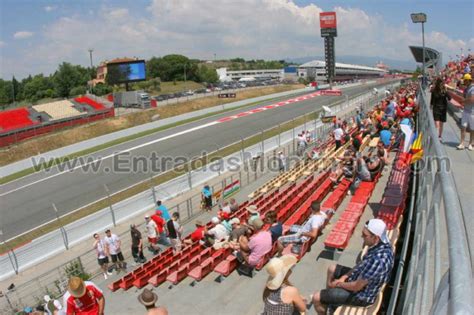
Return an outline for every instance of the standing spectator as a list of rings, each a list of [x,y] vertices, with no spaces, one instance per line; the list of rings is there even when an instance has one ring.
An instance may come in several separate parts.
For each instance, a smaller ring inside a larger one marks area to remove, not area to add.
[[[78,277],[70,277],[68,284],[68,289],[64,296],[64,303],[66,315],[104,315],[105,301],[102,291],[93,283],[88,281],[84,281]]]
[[[175,211],[172,215],[171,220],[169,220],[166,224],[168,232],[168,236],[170,240],[172,246],[175,252],[177,252],[181,251],[181,236],[183,229],[180,225],[178,221],[179,219],[179,213]]]
[[[207,185],[205,185],[202,190],[201,193],[201,199],[202,207],[205,211],[210,212],[212,211],[212,193],[210,187]]]
[[[285,155],[284,155],[282,151],[279,151],[278,154],[278,162],[279,172],[283,172],[286,171],[287,167],[287,159]]]
[[[263,315],[292,315],[296,313],[304,313],[306,310],[306,303],[300,294],[297,288],[293,286],[289,281],[289,277],[292,273],[292,269],[297,262],[297,258],[292,255],[285,255],[279,258],[272,258],[269,262],[265,269],[269,275],[263,295],[264,307]]]
[[[158,200],[156,203],[156,211],[160,211],[161,213],[162,218],[166,221],[165,222],[169,221],[171,218],[171,217],[168,210],[166,206],[162,204],[162,201]]]
[[[114,265],[117,271],[118,274],[122,268],[125,272],[125,267],[124,258],[121,249],[121,241],[119,237],[115,234],[111,233],[110,229],[105,230],[106,236],[104,239],[108,247],[111,258]]]
[[[157,235],[157,243],[166,246],[170,246],[171,244],[167,236],[166,225],[167,221],[165,221],[163,217],[162,219],[162,214],[160,210],[156,210],[154,216],[153,214],[150,218],[154,221],[156,225]]]
[[[457,149],[462,150],[465,148],[464,143],[465,133],[468,128],[470,132],[470,142],[468,146],[468,150],[472,151],[474,144],[474,114],[473,110],[474,104],[474,87],[472,84],[472,79],[471,75],[467,73],[463,76],[464,86],[465,84],[463,105],[464,107],[461,122],[461,143],[457,147]]]
[[[148,249],[155,255],[161,251],[160,247],[156,244],[158,244],[158,240],[157,236],[158,236],[157,226],[154,220],[151,220],[149,216],[145,216],[146,225],[145,226],[148,242]]]
[[[109,253],[108,249],[107,244],[103,239],[101,239],[99,234],[95,233],[93,236],[94,240],[93,247],[95,249],[98,263],[101,268],[103,272],[104,278],[107,279],[109,275],[113,274],[108,271],[108,267],[109,259],[108,260]]]
[[[230,208],[232,214],[233,213],[239,209],[239,206],[235,199],[236,198],[232,198],[229,200],[229,204]]]
[[[344,135],[344,133],[342,129],[339,124],[338,124],[334,130],[333,133],[334,138],[336,146],[335,149],[336,150],[340,148],[342,144],[342,139]]]
[[[138,301],[143,305],[144,305],[147,311],[147,315],[168,315],[168,313],[167,309],[163,307],[159,307],[155,306],[156,303],[158,299],[158,297],[155,293],[150,290],[145,288],[142,292],[138,297]]]
[[[356,266],[352,268],[340,265],[332,265],[328,268],[326,289],[315,292],[312,297],[314,307],[317,313],[321,315],[326,314],[326,309],[328,305],[349,305],[366,307],[374,303],[379,292],[383,284],[389,280],[394,261],[392,248],[386,233],[386,225],[381,219],[371,219],[366,224],[362,232],[362,237],[365,245],[369,247],[368,252]]]
[[[147,260],[146,259],[143,254],[143,244],[141,232],[137,229],[135,224],[131,224],[130,228],[132,244],[131,243],[131,248],[132,256],[133,256],[136,263],[143,263]]]
[[[451,98],[447,92],[443,82],[441,78],[436,78],[435,85],[432,91],[430,103],[432,107],[434,121],[438,130],[438,136],[440,140],[442,139],[443,125],[446,122],[448,102]]]

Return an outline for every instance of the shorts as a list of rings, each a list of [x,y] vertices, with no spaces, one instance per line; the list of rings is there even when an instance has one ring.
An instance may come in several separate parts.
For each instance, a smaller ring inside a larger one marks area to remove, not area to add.
[[[105,258],[99,258],[97,259],[99,266],[103,266],[105,264],[109,263],[109,261],[108,257],[103,257]]]
[[[302,236],[301,235],[302,230],[302,226],[296,225],[292,225],[290,228],[289,232],[292,233],[296,233],[282,236],[279,237],[278,240],[284,247],[289,244],[300,244],[308,240],[308,237]]]
[[[370,305],[368,302],[360,300],[356,298],[355,294],[351,292],[341,288],[328,288],[320,291],[320,300],[322,304],[327,305],[339,306],[341,305],[362,306],[364,307]],[[351,268],[337,264],[334,276],[337,279],[351,271]]]
[[[124,258],[122,253],[120,252],[116,254],[111,254],[111,258],[113,263],[117,263],[115,262],[119,261],[121,262],[124,261]]]
[[[174,249],[177,252],[181,251],[182,244],[180,239],[170,239],[171,243],[171,245]]]
[[[461,126],[465,128],[467,128],[472,131],[474,130],[474,114],[468,113],[463,112],[462,115],[461,122]]]
[[[148,242],[152,244],[157,244],[157,238],[155,237],[148,237]]]

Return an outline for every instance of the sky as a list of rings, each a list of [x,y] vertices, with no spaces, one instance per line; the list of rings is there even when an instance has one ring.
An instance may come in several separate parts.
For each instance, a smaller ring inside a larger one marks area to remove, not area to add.
[[[0,77],[4,79],[20,78],[41,73],[48,75],[57,69],[58,64],[65,62],[87,66],[90,62],[88,49],[93,48],[93,65],[105,60],[120,57],[139,57],[144,59],[174,53],[205,60],[222,59],[241,57],[248,59],[282,59],[324,55],[324,46],[319,27],[319,13],[325,11],[335,11],[337,15],[338,35],[336,42],[336,55],[382,57],[410,62],[413,58],[408,48],[409,45],[421,45],[421,25],[411,23],[410,13],[425,12],[429,18],[425,26],[425,45],[442,52],[444,61],[474,48],[473,1],[440,0],[356,0],[339,1],[326,0],[153,0],[0,0]]]

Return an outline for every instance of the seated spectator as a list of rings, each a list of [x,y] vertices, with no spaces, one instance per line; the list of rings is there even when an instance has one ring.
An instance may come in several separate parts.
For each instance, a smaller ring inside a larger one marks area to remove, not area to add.
[[[218,214],[217,214],[220,220],[228,220],[230,217],[231,211],[230,207],[229,202],[225,201],[226,202],[223,202],[221,210],[218,211]]]
[[[385,166],[389,164],[388,153],[387,149],[386,149],[381,141],[380,140],[377,144],[377,156],[381,159]]]
[[[232,213],[233,213],[239,209],[239,206],[235,199],[236,198],[231,198],[229,201],[229,205],[231,212]]]
[[[366,161],[367,157],[361,157],[357,159],[356,172],[354,182],[352,183],[348,192],[349,195],[353,194],[360,184],[360,182],[364,181],[368,182],[372,180]]]
[[[241,236],[246,236],[249,231],[249,230],[245,225],[241,225],[240,219],[236,218],[232,218],[230,221],[231,227],[232,225],[232,230],[230,234],[229,239],[231,242],[238,242]]]
[[[281,314],[290,315],[297,313],[304,313],[306,310],[306,302],[299,292],[297,288],[293,286],[289,281],[293,266],[297,263],[296,257],[292,255],[286,255],[279,258],[272,258],[267,265],[265,269],[269,275],[263,295],[264,307],[263,315]]]
[[[314,293],[312,297],[314,307],[317,313],[321,315],[326,314],[327,305],[338,306],[342,305],[365,306],[373,304],[383,284],[389,280],[394,261],[393,252],[386,233],[386,225],[381,219],[373,219],[368,221],[362,232],[362,237],[365,245],[369,247],[368,252],[356,266],[352,269],[341,265],[332,265],[328,268],[326,289]]]
[[[257,218],[260,218],[260,214],[256,206],[255,205],[251,205],[246,207],[246,210],[249,212],[250,216],[248,220],[248,224],[250,227],[251,229],[252,225],[252,221]]]
[[[204,240],[204,237],[206,232],[206,228],[202,221],[198,220],[195,223],[196,228],[194,232],[191,233],[190,238],[191,239],[186,239],[185,238],[184,243],[188,245],[192,244],[196,242],[200,242]]]
[[[389,129],[388,123],[384,123],[382,126],[383,129],[380,132],[380,141],[382,141],[384,145],[385,148],[387,148],[390,146],[391,142],[392,134]]]
[[[375,180],[376,176],[383,170],[383,163],[379,157],[377,156],[373,156],[366,159],[366,162],[368,170],[371,176],[371,181]]]
[[[266,254],[270,252],[272,248],[272,244],[271,233],[268,231],[262,230],[264,223],[260,218],[257,218],[252,221],[253,228],[255,232],[250,238],[250,240],[245,237],[240,237],[239,244],[240,250],[237,254],[238,261],[252,267],[258,266],[257,265]]]
[[[268,211],[265,215],[265,223],[270,225],[270,229],[269,230],[272,236],[272,243],[276,242],[281,235],[282,237],[283,230],[283,226],[280,221],[279,223],[277,220],[277,216],[276,212],[272,210],[273,211]]]
[[[328,220],[326,213],[320,211],[320,203],[314,200],[311,204],[312,215],[306,222],[303,226],[297,225],[291,225],[289,232],[293,234],[282,236],[278,238],[278,255],[281,255],[285,247],[290,244],[300,244],[311,239],[315,240],[319,233],[321,229]]]
[[[205,233],[206,245],[209,246],[214,246],[218,247],[222,245],[221,243],[226,242],[228,239],[230,233],[226,226],[222,224],[218,217],[214,217],[210,220],[214,226]]]
[[[144,305],[147,311],[147,315],[168,315],[168,313],[167,309],[163,307],[155,306],[156,302],[157,302],[158,298],[157,294],[148,289],[145,288],[142,292],[138,297],[138,301],[143,305]]]

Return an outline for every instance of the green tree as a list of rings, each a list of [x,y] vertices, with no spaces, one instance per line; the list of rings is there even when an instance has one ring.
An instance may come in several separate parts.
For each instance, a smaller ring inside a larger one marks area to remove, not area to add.
[[[197,76],[197,80],[195,81],[202,82],[213,83],[218,82],[219,78],[216,71],[204,65],[202,65],[198,67]]]
[[[114,89],[110,86],[105,84],[99,83],[92,89],[92,93],[99,96],[105,95],[112,92],[113,90]]]
[[[53,79],[55,90],[58,96],[63,97],[68,97],[71,89],[84,83],[84,79],[83,74],[79,71],[78,66],[74,66],[67,62],[63,62],[55,73]]]
[[[85,86],[78,86],[73,88],[72,88],[69,93],[70,96],[76,96],[86,94],[87,89],[86,88]]]
[[[24,84],[22,96],[24,100],[25,99],[32,101],[36,101],[42,98],[54,96],[54,91],[51,96],[51,92],[47,90],[51,90],[55,87],[50,77],[44,77],[43,74],[39,74],[35,76],[30,80],[28,80],[26,84]]]

